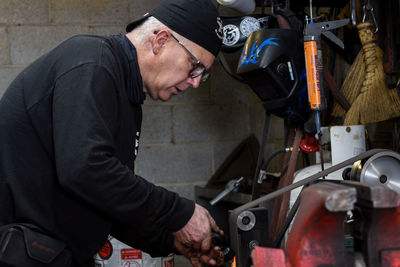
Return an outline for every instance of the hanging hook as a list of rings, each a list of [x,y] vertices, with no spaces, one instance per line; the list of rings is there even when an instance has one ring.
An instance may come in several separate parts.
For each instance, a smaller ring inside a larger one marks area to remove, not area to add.
[[[356,27],[357,23],[356,18],[356,0],[350,0],[349,4],[350,14],[352,25],[354,27]]]
[[[271,0],[270,4],[271,6],[271,12],[273,16],[276,16],[275,11],[275,7],[276,9],[274,0]]]
[[[375,30],[374,32],[375,34],[378,30],[378,25],[374,15],[374,10],[372,6],[370,4],[368,0],[363,6],[363,15],[362,22],[364,23],[369,13],[370,18],[371,17],[375,27]]]

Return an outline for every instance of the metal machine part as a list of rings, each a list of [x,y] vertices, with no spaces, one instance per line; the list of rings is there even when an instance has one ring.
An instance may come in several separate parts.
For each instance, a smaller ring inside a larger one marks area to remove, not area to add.
[[[343,224],[346,215],[346,211],[353,209],[356,201],[356,189],[352,187],[342,185],[328,182],[321,182],[310,186],[303,190],[299,209],[291,230],[290,235],[286,243],[286,250],[287,260],[293,267],[318,266],[345,266],[350,260],[344,250],[345,238]]]
[[[354,211],[354,222],[351,228],[353,232],[354,242],[354,250],[362,253],[367,266],[399,266],[400,262],[400,228],[398,227],[400,223],[400,195],[393,190],[380,184],[369,184],[352,181],[345,181],[341,184],[356,188],[357,192],[357,200]]]
[[[400,154],[392,151],[385,151],[376,154],[364,161],[358,161],[354,163],[350,173],[350,179],[372,185],[381,184],[399,193],[400,193]]]
[[[219,246],[224,255],[224,262],[228,262],[232,260],[234,256],[234,254],[230,247],[229,246],[228,242],[224,239],[226,238],[214,232],[212,234],[212,246]]]
[[[395,191],[400,194],[400,155],[394,152],[384,152],[375,155],[368,159],[365,163],[361,172],[360,181],[364,183],[371,184],[382,184]]]
[[[250,231],[255,226],[256,222],[256,218],[254,214],[250,211],[246,210],[247,211],[244,211],[238,216],[237,221],[237,225],[240,230],[245,231]]]
[[[245,250],[241,243],[241,238],[239,233],[244,233],[237,226],[237,220],[240,214],[244,211],[249,210],[275,198],[298,187],[303,186],[319,179],[342,168],[352,164],[359,160],[367,159],[376,154],[383,152],[389,152],[389,150],[379,149],[373,149],[344,161],[320,172],[312,175],[302,180],[280,189],[257,199],[243,205],[231,211],[229,218],[230,236],[231,247],[234,251],[237,257],[237,267],[245,267],[245,261],[239,259],[245,255]],[[265,230],[269,228],[264,228],[264,231],[265,232],[269,232]]]
[[[243,181],[244,177],[240,177],[240,178],[236,180],[232,180],[228,182],[226,189],[224,190],[213,199],[209,202],[212,206],[219,202],[221,200],[230,193],[232,192],[236,192],[238,189],[240,185],[241,181]]]
[[[238,217],[236,223],[238,231],[238,237],[240,244],[241,249],[239,253],[235,253],[236,257],[236,263],[240,266],[249,266],[251,263],[250,254],[253,248],[257,246],[266,246],[268,241],[268,233],[267,229],[269,228],[268,221],[268,210],[264,207],[260,207],[247,210],[241,213]]]
[[[252,251],[253,266],[257,267],[270,266],[312,267],[327,266],[355,266],[359,267],[370,266],[400,266],[400,230],[398,226],[400,222],[400,195],[394,191],[380,184],[374,185],[365,184],[358,181],[343,181],[339,184],[322,181],[306,188],[302,194],[302,199],[296,219],[293,223],[292,229],[284,250],[275,248],[257,247]],[[343,226],[343,221],[348,210],[352,210],[356,215],[353,223],[348,226],[355,245],[349,249],[345,249],[345,240],[349,237]]]

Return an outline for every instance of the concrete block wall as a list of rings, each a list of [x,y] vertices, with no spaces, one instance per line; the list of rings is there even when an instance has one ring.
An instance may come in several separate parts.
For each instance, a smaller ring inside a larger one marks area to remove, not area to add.
[[[136,163],[138,174],[155,183],[177,192],[190,199],[194,199],[194,185],[204,185],[232,150],[245,138],[253,132],[260,138],[264,117],[264,111],[259,101],[249,87],[230,78],[216,61],[211,70],[211,78],[199,88],[188,90],[185,94],[173,97],[169,102],[152,101],[148,96],[143,107],[144,117],[139,153]],[[87,34],[106,35],[123,33],[127,23],[155,7],[162,0],[26,0],[22,1],[0,0],[0,96],[23,68],[64,40],[76,34]],[[267,152],[282,146],[283,124],[281,119],[273,116],[268,141]]]

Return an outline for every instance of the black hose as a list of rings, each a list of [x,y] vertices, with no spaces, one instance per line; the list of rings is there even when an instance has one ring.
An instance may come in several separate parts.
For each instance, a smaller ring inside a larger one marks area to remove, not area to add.
[[[270,157],[268,157],[268,158],[265,162],[262,167],[263,170],[266,170],[270,162],[278,155],[282,153],[290,152],[292,149],[287,147],[286,148],[280,149],[272,153]]]
[[[253,181],[252,196],[259,195],[259,192],[256,191],[260,191],[260,187],[257,182],[260,171],[262,167],[262,166],[264,151],[266,143],[266,139],[268,134],[270,119],[270,113],[266,112],[265,117],[265,119],[263,129],[262,138],[256,167],[253,179]],[[254,198],[251,199],[254,200]]]
[[[258,173],[258,175],[254,177],[252,195],[252,200],[256,199],[261,196],[262,186],[262,179],[259,178],[261,177],[260,176],[265,174],[267,170],[267,168],[269,164],[277,155],[291,151],[291,149],[289,148],[282,148],[284,149],[280,149],[272,153],[263,164],[261,168]],[[261,182],[261,183],[259,183],[259,179]]]

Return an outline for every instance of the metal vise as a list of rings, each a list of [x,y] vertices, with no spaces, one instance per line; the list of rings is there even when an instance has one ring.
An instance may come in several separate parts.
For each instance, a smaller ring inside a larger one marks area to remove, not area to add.
[[[281,267],[285,266],[298,267],[337,266],[364,266],[373,267],[400,266],[400,195],[388,188],[381,185],[368,185],[363,183],[351,181],[344,181],[339,184],[327,182],[320,182],[303,190],[299,209],[287,239],[285,249],[271,248],[256,246],[251,253],[254,267],[266,266]],[[354,242],[353,249],[346,249],[345,242],[345,235],[348,231]],[[347,211],[351,211],[354,215],[354,222],[348,224],[347,230],[344,226]]]

